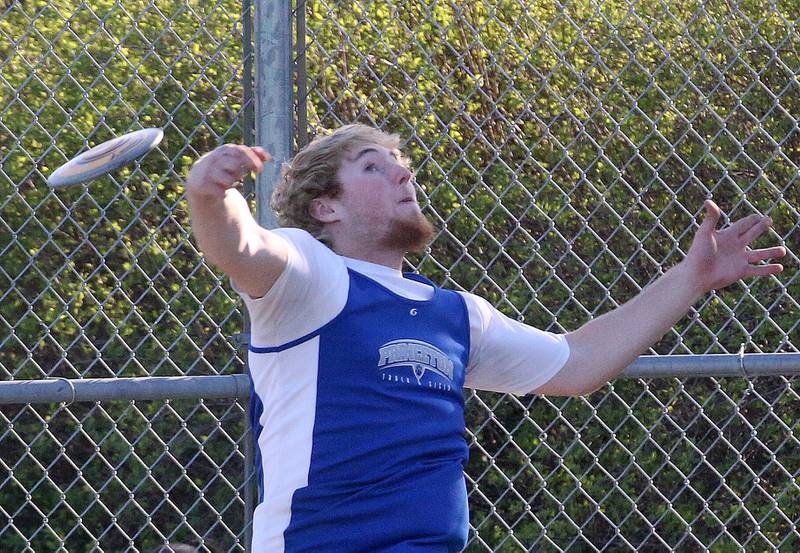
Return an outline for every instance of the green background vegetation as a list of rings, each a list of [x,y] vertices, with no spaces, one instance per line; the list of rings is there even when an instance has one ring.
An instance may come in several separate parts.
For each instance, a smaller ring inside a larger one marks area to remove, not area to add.
[[[797,2],[610,2],[317,2],[306,4],[305,87],[298,87],[298,146],[316,133],[350,121],[372,122],[402,136],[424,194],[425,209],[442,230],[429,251],[407,261],[440,284],[480,293],[511,316],[543,329],[564,332],[622,303],[680,258],[690,242],[704,198],[713,197],[733,220],[754,213],[770,214],[775,229],[757,245],[783,242],[790,251],[783,276],[742,283],[708,296],[651,351],[660,354],[747,352],[797,352],[798,348],[800,157]],[[234,337],[245,323],[229,283],[203,262],[191,240],[181,181],[194,158],[222,142],[239,142],[246,135],[241,10],[237,2],[53,2],[9,0],[0,6],[0,366],[4,378],[95,377],[231,373],[243,370]],[[618,381],[587,397],[568,399],[467,392],[467,419],[472,450],[467,472],[473,527],[469,550],[734,550],[798,550],[800,445],[797,440],[797,383],[789,377]],[[4,550],[52,550],[89,551],[94,540],[106,550],[149,549],[166,540],[200,541],[211,551],[235,549],[242,524],[243,410],[238,404],[174,402],[4,408],[2,462],[11,473],[0,481],[0,514],[9,520],[0,535]],[[86,187],[50,192],[44,183],[48,174],[76,152],[123,132],[149,126],[165,128],[165,142],[138,164]]]

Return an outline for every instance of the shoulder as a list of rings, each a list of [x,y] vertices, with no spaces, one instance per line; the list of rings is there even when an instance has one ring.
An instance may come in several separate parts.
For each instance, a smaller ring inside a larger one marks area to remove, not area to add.
[[[307,231],[301,228],[287,227],[278,227],[270,231],[290,241],[307,242],[316,242],[322,245],[323,244]]]
[[[293,261],[295,270],[303,271],[308,270],[323,270],[334,267],[339,270],[344,270],[345,266],[344,259],[307,231],[303,229],[286,227],[274,229],[272,232],[287,243],[290,249],[290,265]]]
[[[484,329],[495,313],[499,313],[488,301],[481,297],[469,292],[463,291],[455,292],[460,295],[465,304],[468,314],[470,320],[470,324],[473,329]]]
[[[331,320],[343,307],[347,299],[349,277],[343,258],[304,230],[295,228],[280,228],[270,231],[287,243],[289,252],[286,267],[269,292],[263,297],[256,299],[244,297],[252,323],[251,343],[261,346],[271,346],[287,342],[314,330]]]
[[[291,227],[279,227],[269,231],[295,247],[312,250],[326,250],[333,255],[337,255],[323,243],[307,231],[303,229]]]

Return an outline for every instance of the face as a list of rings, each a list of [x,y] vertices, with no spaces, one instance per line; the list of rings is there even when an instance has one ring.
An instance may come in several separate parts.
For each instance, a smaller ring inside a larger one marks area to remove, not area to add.
[[[416,198],[413,176],[402,159],[399,150],[392,150],[377,144],[367,144],[358,147],[344,156],[337,176],[341,185],[341,193],[336,199],[336,207],[339,211],[339,222],[351,233],[370,243],[374,241],[378,246],[400,249],[407,251],[416,251],[427,246],[433,234],[433,227],[422,214]]]

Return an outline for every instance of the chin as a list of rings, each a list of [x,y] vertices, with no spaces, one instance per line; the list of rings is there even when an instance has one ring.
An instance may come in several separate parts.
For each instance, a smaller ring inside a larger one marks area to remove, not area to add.
[[[390,224],[385,245],[393,249],[403,250],[406,253],[418,253],[424,250],[428,246],[435,236],[436,230],[433,224],[417,209],[415,215],[407,218],[393,220]]]

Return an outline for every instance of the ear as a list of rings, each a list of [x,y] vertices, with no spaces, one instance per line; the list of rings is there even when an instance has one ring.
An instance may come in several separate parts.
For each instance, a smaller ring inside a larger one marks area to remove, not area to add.
[[[312,200],[309,205],[309,212],[312,217],[323,223],[331,223],[339,221],[338,204],[335,199],[328,197],[319,197]]]

